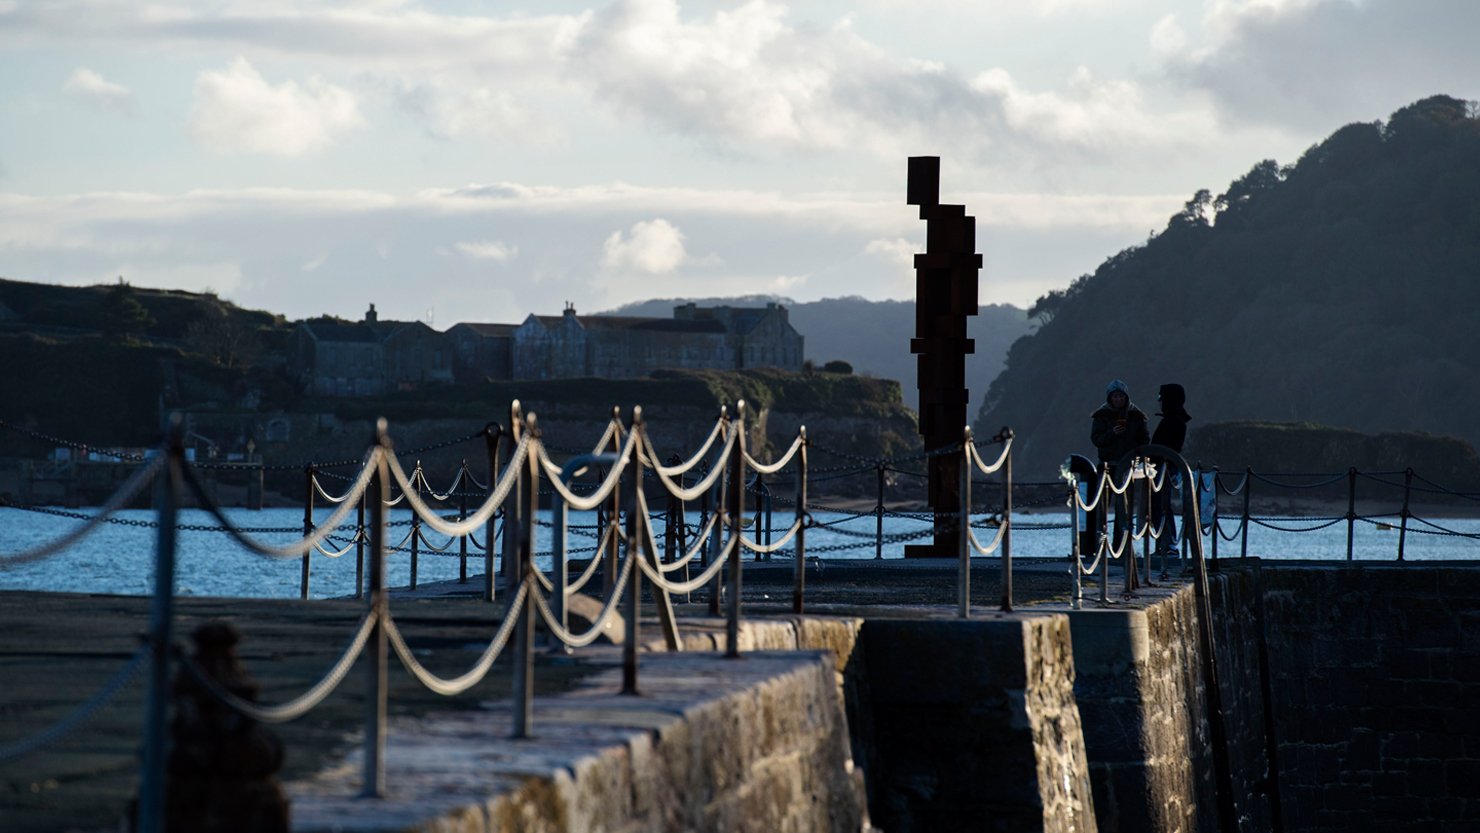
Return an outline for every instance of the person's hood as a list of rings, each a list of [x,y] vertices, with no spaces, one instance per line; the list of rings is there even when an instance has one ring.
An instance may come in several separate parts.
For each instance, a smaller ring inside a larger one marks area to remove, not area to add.
[[[1119,379],[1115,379],[1108,383],[1105,391],[1105,400],[1108,405],[1110,396],[1117,391],[1126,394],[1128,406],[1130,399],[1127,385]]]
[[[1179,384],[1170,383],[1159,386],[1159,397],[1161,404],[1161,413],[1191,419],[1185,410],[1185,404],[1186,396],[1184,388]]]

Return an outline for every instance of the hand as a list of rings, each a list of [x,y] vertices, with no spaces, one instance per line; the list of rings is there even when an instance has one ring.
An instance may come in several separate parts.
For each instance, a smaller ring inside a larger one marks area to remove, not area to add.
[[[1124,433],[1127,429],[1126,423],[1117,423],[1112,429],[1114,434],[1119,435]]]

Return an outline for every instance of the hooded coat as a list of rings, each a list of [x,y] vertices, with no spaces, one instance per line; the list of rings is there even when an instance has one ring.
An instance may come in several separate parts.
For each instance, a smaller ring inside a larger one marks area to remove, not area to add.
[[[1130,401],[1128,389],[1122,381],[1114,380],[1107,386],[1105,403],[1092,414],[1091,442],[1098,448],[1100,461],[1114,465],[1133,449],[1150,442],[1147,416]],[[1127,395],[1126,408],[1117,410],[1109,402],[1110,395],[1118,391]],[[1118,434],[1113,430],[1121,420],[1125,420],[1126,430]]]
[[[1180,384],[1165,384],[1160,387],[1159,396],[1161,403],[1161,410],[1158,414],[1161,418],[1150,441],[1156,444],[1168,447],[1180,453],[1184,445],[1190,416],[1185,409],[1185,390]]]

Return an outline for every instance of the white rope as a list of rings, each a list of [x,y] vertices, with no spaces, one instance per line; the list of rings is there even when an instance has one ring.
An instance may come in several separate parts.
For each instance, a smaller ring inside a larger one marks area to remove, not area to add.
[[[649,437],[644,440],[652,458],[649,464],[652,469],[665,476],[683,475],[701,463],[717,438],[722,434],[728,421],[721,419],[716,422],[709,435],[704,441],[699,449],[687,460],[672,466],[664,466],[658,457]]]
[[[654,585],[671,594],[688,594],[707,585],[725,564],[736,545],[735,539],[731,539],[722,547],[722,551],[708,567],[696,577],[686,582],[675,582],[668,580],[660,571],[652,569],[646,562],[639,565]]]
[[[621,600],[625,586],[630,577],[633,561],[637,559],[637,552],[630,551],[620,570],[611,595],[605,602],[601,611],[589,630],[582,634],[576,635],[560,624],[541,593],[535,592],[534,599],[537,609],[552,634],[564,644],[573,647],[584,647],[593,643],[601,636],[607,623]]]
[[[485,677],[512,634],[528,596],[528,582],[521,582],[518,590],[493,638],[469,670],[460,676],[448,679],[437,676],[422,665],[408,646],[391,617],[387,615],[385,624],[388,640],[405,666],[426,688],[440,695],[451,696],[463,693]]]
[[[1004,443],[1001,451],[997,460],[989,466],[984,463],[974,442],[967,445],[967,452],[977,468],[982,474],[989,475],[999,470],[1007,460],[1014,442],[1014,438],[1008,438]]]
[[[771,544],[762,545],[744,537],[742,532],[741,541],[744,547],[752,552],[763,553],[772,553],[784,548],[796,534],[801,527],[803,522],[801,518],[797,518],[779,540]]]
[[[527,435],[521,438],[502,477],[498,481],[492,494],[470,515],[460,522],[450,522],[443,519],[416,494],[408,479],[393,455],[387,455],[387,462],[393,478],[402,488],[402,496],[410,502],[412,510],[431,528],[441,534],[451,537],[462,537],[482,529],[508,496],[520,473],[520,467],[526,459],[530,443],[539,441],[531,440]]]
[[[968,541],[972,548],[981,555],[988,555],[996,550],[1001,543],[1006,532],[1010,525],[1010,520],[1005,520],[997,527],[997,531],[991,544],[985,547],[981,545],[975,535],[970,523],[965,524]]]
[[[538,458],[554,489],[570,507],[579,511],[588,511],[601,505],[610,495],[620,481],[620,477],[631,462],[638,440],[639,432],[635,431],[630,433],[625,445],[618,453],[618,458],[596,491],[587,496],[578,496],[562,482],[560,466],[556,464],[548,457],[542,444],[537,445]]]
[[[804,438],[799,434],[785,454],[777,461],[769,465],[760,463],[747,452],[743,454],[747,466],[759,474],[768,475],[779,471],[787,465],[804,444]]]
[[[725,467],[721,465],[714,465],[708,475],[687,490],[675,482],[655,466],[651,467],[670,495],[682,501],[689,501],[697,499],[713,487],[714,483],[723,475]],[[730,454],[736,439],[736,432],[728,432],[725,444],[719,456],[721,460]],[[656,453],[649,442],[644,442],[649,460],[656,459]]]

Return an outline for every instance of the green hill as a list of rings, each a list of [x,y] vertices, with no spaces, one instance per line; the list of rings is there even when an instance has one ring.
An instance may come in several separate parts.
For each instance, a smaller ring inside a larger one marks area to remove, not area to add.
[[[1066,454],[1091,451],[1088,420],[1110,378],[1125,379],[1137,404],[1153,414],[1157,385],[1174,381],[1186,385],[1194,429],[1201,423],[1245,420],[1313,422],[1366,432],[1419,431],[1480,443],[1480,360],[1471,333],[1480,304],[1480,127],[1473,104],[1439,95],[1400,109],[1385,122],[1350,124],[1311,148],[1292,166],[1263,160],[1216,198],[1201,190],[1145,244],[1122,251],[1065,289],[1045,295],[1030,311],[1042,326],[1014,344],[976,422],[981,431],[1011,424],[1019,435],[1020,470],[1026,477],[1049,476]]]

